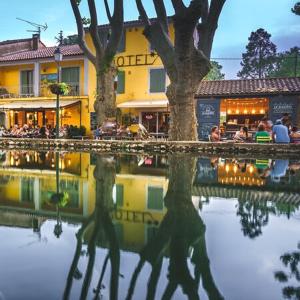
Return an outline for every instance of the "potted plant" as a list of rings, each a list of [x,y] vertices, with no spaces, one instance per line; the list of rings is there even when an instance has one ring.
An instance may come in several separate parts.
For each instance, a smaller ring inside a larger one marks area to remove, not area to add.
[[[65,96],[69,94],[70,90],[70,86],[65,83],[53,83],[48,86],[51,92],[56,95],[65,95]]]

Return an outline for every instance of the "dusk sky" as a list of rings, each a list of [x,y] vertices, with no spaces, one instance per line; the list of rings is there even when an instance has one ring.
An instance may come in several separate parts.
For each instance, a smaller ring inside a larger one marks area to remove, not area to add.
[[[219,27],[215,37],[212,56],[214,58],[240,58],[242,53],[245,49],[250,33],[261,27],[268,31],[272,36],[272,41],[278,46],[278,51],[287,50],[294,46],[300,46],[300,17],[291,13],[291,9],[297,0],[227,0],[223,9],[219,23]],[[15,19],[18,17],[42,24],[47,23],[48,27],[47,31],[42,33],[42,40],[49,46],[55,44],[55,37],[60,30],[64,30],[64,35],[68,35],[76,33],[75,19],[74,19],[69,0],[32,0],[28,1],[20,0],[2,0],[0,3],[0,10],[1,14],[0,23],[0,41],[10,39],[14,39],[28,37],[32,33],[25,31],[33,27]],[[219,60],[226,75],[226,79],[234,78],[240,67],[240,61],[227,61]],[[125,12],[125,20],[137,19],[138,15],[134,0],[124,0]],[[98,0],[99,23],[106,23],[103,7],[103,1]],[[145,7],[147,8],[150,16],[155,16],[153,7],[150,0],[144,0]],[[88,13],[86,4],[87,0],[82,0],[81,10],[83,15],[88,17]],[[166,1],[168,14],[172,15],[173,11],[169,0]]]

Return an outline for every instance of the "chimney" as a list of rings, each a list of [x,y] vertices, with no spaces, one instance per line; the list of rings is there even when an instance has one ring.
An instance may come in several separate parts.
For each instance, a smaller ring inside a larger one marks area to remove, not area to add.
[[[40,35],[38,34],[33,34],[32,37],[32,50],[37,50],[39,49]]]

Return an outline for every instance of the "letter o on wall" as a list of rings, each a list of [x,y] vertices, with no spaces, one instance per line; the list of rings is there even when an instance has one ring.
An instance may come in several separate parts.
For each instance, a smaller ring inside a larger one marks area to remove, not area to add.
[[[117,66],[120,67],[124,66],[125,62],[125,60],[123,56],[121,56],[117,58]]]

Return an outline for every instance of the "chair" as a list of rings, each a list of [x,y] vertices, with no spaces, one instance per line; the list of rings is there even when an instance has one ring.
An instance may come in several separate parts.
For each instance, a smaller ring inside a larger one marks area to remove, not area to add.
[[[271,136],[257,136],[256,138],[256,142],[259,143],[270,143],[272,141]]]

